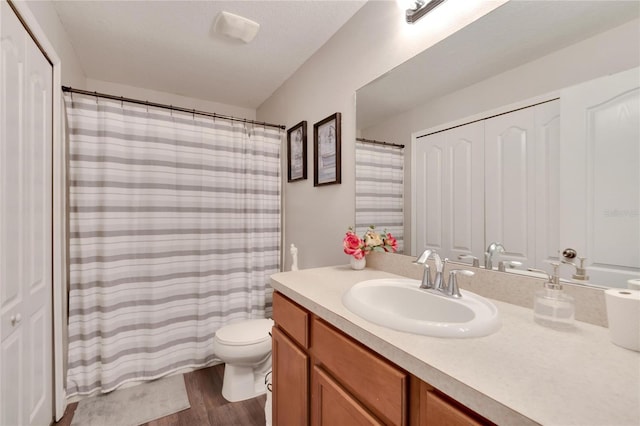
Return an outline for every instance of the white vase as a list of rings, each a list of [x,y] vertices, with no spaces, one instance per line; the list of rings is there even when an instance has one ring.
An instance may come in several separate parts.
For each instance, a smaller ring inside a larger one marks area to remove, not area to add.
[[[357,259],[351,255],[350,260],[350,265],[352,269],[357,270],[361,270],[365,268],[366,264],[366,256],[361,259]]]

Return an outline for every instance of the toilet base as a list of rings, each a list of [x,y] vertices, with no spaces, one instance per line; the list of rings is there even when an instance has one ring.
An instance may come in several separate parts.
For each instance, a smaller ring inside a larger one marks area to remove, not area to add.
[[[222,392],[222,396],[229,402],[237,402],[256,397],[266,393],[265,376],[271,367],[271,354],[269,354],[266,360],[261,363],[256,367],[241,366],[226,364],[224,372]]]

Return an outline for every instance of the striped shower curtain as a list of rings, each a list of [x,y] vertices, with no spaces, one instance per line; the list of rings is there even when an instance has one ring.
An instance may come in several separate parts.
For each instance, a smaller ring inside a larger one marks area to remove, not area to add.
[[[270,316],[271,298],[269,276],[279,270],[280,233],[280,150],[282,135],[278,129],[130,104],[67,92],[65,96],[69,147],[69,253],[70,260],[69,337],[67,395],[108,392],[129,381],[154,379],[182,368],[206,366],[218,361],[212,350],[212,340],[218,327],[237,320]]]
[[[362,236],[370,225],[374,225],[379,232],[386,230],[394,235],[398,242],[398,252],[403,253],[404,215],[404,188],[403,184],[404,164],[404,150],[398,147],[367,143],[356,141],[356,233]]]

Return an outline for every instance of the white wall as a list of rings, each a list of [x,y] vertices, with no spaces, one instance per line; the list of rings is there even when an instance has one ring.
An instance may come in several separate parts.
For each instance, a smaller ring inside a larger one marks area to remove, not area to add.
[[[206,100],[187,97],[169,93],[109,82],[87,78],[87,90],[100,92],[112,95],[132,98],[152,102],[209,112],[214,112],[219,114],[254,120],[256,116],[256,110],[248,108],[240,107]]]
[[[66,32],[51,1],[36,1],[30,0],[25,2],[38,22],[50,42],[54,48],[62,63],[62,84],[66,86],[82,89],[86,88],[86,77],[83,69],[78,60],[74,49],[69,40]]]
[[[347,228],[355,223],[354,174],[356,125],[355,120],[355,91],[362,86],[502,4],[504,1],[449,0],[412,26],[405,23],[403,11],[397,7],[395,1],[370,1],[270,97],[257,109],[258,120],[285,124],[288,128],[303,120],[308,121],[308,180],[284,184],[285,250],[293,242],[299,247],[299,268],[305,268],[347,263],[348,259],[342,251],[342,239]],[[342,112],[342,184],[313,188],[313,124],[336,112]],[[287,252],[285,270],[290,268],[290,257]],[[286,177],[286,167],[282,173]],[[451,14],[455,10],[458,16]]]
[[[615,73],[639,66],[640,62],[640,38],[638,34],[640,20],[636,19],[610,30],[562,49],[463,89],[431,101],[427,104],[365,129],[359,129],[364,137],[382,140],[390,140],[405,144],[405,246],[410,248],[411,240],[411,184],[410,143],[412,133],[544,94],[609,74]]]

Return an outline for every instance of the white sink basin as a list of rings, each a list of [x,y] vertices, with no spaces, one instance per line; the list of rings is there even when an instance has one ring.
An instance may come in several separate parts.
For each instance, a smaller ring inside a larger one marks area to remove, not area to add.
[[[346,292],[342,299],[343,303],[350,311],[371,322],[400,331],[428,336],[461,338],[486,336],[495,332],[500,328],[499,314],[495,305],[485,298],[468,291],[460,290],[462,297],[458,299],[452,298],[419,288],[421,281],[409,279],[376,279],[359,282]]]

